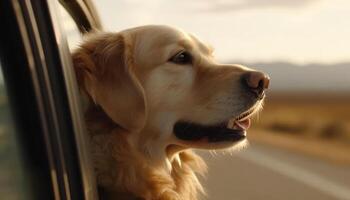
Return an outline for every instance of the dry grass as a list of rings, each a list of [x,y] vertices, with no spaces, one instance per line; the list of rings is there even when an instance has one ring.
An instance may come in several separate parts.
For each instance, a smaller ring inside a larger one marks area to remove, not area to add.
[[[250,136],[252,140],[265,143],[276,146],[315,156],[340,163],[346,164],[350,164],[350,98],[346,97],[325,96],[320,94],[311,95],[271,96],[267,101],[263,111],[258,121],[254,123]]]

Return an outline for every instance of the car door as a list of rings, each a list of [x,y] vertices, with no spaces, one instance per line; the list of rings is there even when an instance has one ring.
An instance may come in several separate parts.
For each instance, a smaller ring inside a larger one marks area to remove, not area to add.
[[[0,170],[5,174],[15,174],[16,176],[0,179],[0,186],[7,185],[5,199],[57,199],[97,199],[96,186],[86,146],[85,130],[80,109],[79,96],[71,62],[70,53],[67,43],[65,32],[61,29],[60,18],[58,10],[59,2],[53,0],[45,1],[36,1],[6,0],[0,2],[0,20],[2,29],[0,33],[0,59],[3,78],[0,82],[3,89],[1,94],[5,100],[2,106],[5,111],[0,113],[4,120],[0,120],[0,129],[5,130],[3,140],[6,145],[0,143]],[[93,28],[100,28],[98,19],[89,1],[62,1],[61,4],[74,20],[79,30],[86,33]],[[1,146],[6,146],[3,151],[11,149],[7,152],[1,152]],[[16,157],[13,161],[6,157]]]

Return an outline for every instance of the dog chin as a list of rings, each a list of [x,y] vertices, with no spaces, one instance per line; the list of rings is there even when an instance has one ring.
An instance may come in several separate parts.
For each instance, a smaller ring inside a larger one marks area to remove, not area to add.
[[[245,148],[249,144],[247,139],[243,138],[245,139],[243,139],[239,141],[228,141],[214,142],[216,143],[209,142],[205,139],[204,139],[197,141],[182,141],[178,144],[186,148],[191,148],[207,150],[223,150],[231,152],[239,150]]]

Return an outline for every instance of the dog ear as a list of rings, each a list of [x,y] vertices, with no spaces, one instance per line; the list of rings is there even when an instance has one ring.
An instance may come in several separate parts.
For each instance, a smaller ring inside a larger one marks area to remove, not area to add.
[[[86,92],[96,104],[100,106],[109,117],[116,123],[123,128],[130,131],[135,131],[140,130],[144,126],[146,118],[146,102],[143,88],[136,76],[130,47],[126,43],[124,37],[118,34],[104,33],[88,38],[86,42],[77,50],[72,54],[74,67],[80,89]]]

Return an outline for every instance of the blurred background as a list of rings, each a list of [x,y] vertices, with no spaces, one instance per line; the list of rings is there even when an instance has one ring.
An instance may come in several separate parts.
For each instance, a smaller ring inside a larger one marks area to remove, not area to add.
[[[209,175],[204,180],[208,193],[207,199],[223,200],[240,199],[350,199],[350,29],[350,1],[346,0],[194,0],[190,1],[182,0],[173,1],[157,0],[140,1],[136,0],[96,0],[95,3],[105,29],[109,31],[117,31],[131,27],[149,24],[165,24],[178,27],[197,36],[214,47],[216,56],[222,63],[241,63],[268,73],[272,81],[263,111],[253,124],[252,129],[247,133],[250,143],[249,147],[240,152],[234,154],[219,152],[214,153],[200,152],[209,164]]]
[[[215,200],[268,200],[300,200],[350,199],[350,19],[350,0],[179,0],[175,1],[165,0],[93,0],[106,31],[119,31],[131,27],[149,24],[164,24],[178,27],[195,35],[215,48],[215,55],[220,62],[244,64],[250,67],[261,70],[269,74],[271,78],[271,87],[268,92],[263,111],[253,122],[253,127],[248,131],[249,147],[233,153],[219,151],[215,152],[199,151],[209,165],[208,175],[200,181],[206,186],[207,196],[202,199]],[[9,132],[13,129],[9,119],[8,102],[5,92],[3,79],[0,72],[0,161],[11,164],[0,166],[0,183],[7,183],[0,189],[7,199],[16,199],[10,189],[22,175],[14,173],[14,167],[19,166],[19,160],[17,154],[7,141],[14,140]],[[70,48],[75,49],[81,40],[81,36],[72,19],[60,6],[61,22],[66,32]]]

